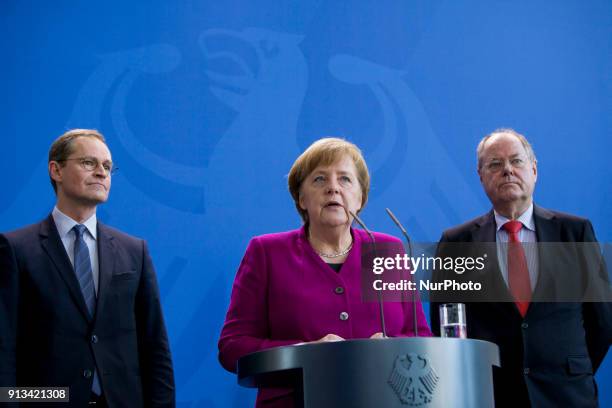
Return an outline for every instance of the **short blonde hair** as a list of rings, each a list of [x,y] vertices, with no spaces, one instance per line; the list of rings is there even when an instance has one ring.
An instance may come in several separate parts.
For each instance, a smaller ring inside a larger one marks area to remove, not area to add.
[[[362,192],[362,197],[361,210],[367,202],[370,185],[370,177],[369,172],[361,151],[356,145],[340,138],[322,138],[311,144],[296,160],[292,166],[288,175],[288,187],[295,204],[297,210],[304,222],[308,223],[308,215],[306,211],[301,208],[299,203],[300,195],[300,189],[303,182],[319,165],[327,166],[336,163],[346,155],[352,159],[357,171],[357,176]]]
[[[62,167],[64,162],[73,152],[73,144],[74,140],[80,137],[92,137],[106,144],[105,138],[101,133],[94,129],[72,129],[59,136],[51,145],[48,156],[48,162],[54,161],[58,162]],[[55,192],[57,192],[57,186],[55,181],[50,177],[50,181]]]

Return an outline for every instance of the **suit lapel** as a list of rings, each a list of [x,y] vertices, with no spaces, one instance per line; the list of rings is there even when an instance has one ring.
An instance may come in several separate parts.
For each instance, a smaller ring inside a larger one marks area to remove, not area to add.
[[[559,240],[561,234],[560,225],[555,219],[554,214],[547,210],[534,205],[534,221],[536,228],[537,242],[555,242]]]
[[[70,294],[86,320],[90,320],[89,313],[80,287],[73,268],[60,237],[51,214],[49,217],[41,223],[39,234],[41,245],[51,260],[63,280],[67,286]]]
[[[97,232],[98,238],[99,278],[99,284],[97,310],[98,311],[102,310],[107,297],[107,291],[112,277],[115,264],[116,254],[116,250],[113,236],[109,232],[106,226],[98,222]]]
[[[560,236],[560,225],[556,220],[554,216],[550,211],[534,205],[534,220],[538,245],[538,280],[533,293],[533,299],[544,298],[550,298],[553,294],[544,292],[554,289],[555,285],[554,283],[555,279],[554,272],[556,268],[553,264],[557,257],[549,255],[545,250],[549,249],[546,245],[540,245],[540,243],[555,242],[559,240]]]
[[[513,311],[518,314],[519,313],[506,283],[503,278],[499,265],[499,261],[496,244],[496,233],[497,228],[493,211],[493,210],[482,216],[476,223],[477,228],[472,233],[473,242],[478,242],[491,243],[488,266],[487,281],[490,286],[490,292],[500,303],[498,305],[509,311]],[[498,303],[494,301],[491,305]]]
[[[472,232],[472,242],[496,242],[496,225],[494,220],[494,216],[492,210],[490,212],[484,215],[477,220],[475,224],[475,227]]]

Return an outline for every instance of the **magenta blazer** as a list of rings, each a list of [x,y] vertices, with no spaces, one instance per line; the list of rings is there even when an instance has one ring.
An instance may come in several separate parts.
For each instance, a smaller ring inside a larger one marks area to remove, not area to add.
[[[330,333],[336,334],[346,339],[367,338],[380,330],[379,305],[375,302],[361,302],[361,244],[371,242],[365,231],[351,228],[354,244],[339,273],[335,271],[321,259],[308,242],[304,226],[297,230],[260,236],[251,239],[234,281],[229,307],[219,341],[219,359],[224,368],[235,373],[238,359],[247,354],[269,348],[316,340]],[[386,328],[388,336],[413,336],[412,302],[386,302],[384,306]],[[287,395],[292,390],[266,389],[258,393],[257,406],[291,406]],[[417,313],[419,336],[432,336],[419,301]],[[374,233],[376,242],[400,242],[397,238],[381,233]],[[267,401],[275,400],[280,397],[285,403],[268,405]]]

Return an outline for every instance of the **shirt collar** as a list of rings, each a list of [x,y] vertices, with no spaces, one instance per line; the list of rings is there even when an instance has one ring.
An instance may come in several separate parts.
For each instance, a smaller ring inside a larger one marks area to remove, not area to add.
[[[534,207],[532,202],[528,208],[516,219],[521,222],[525,228],[535,232],[535,224],[533,216],[533,211]],[[498,231],[502,228],[504,224],[511,220],[500,214],[494,209],[494,213],[496,224],[496,231]]]
[[[74,226],[78,224],[77,222],[67,215],[62,212],[55,206],[52,213],[53,218],[59,234],[62,239],[66,237],[71,231]],[[84,222],[82,223],[86,228],[90,235],[95,241],[97,238],[97,219],[95,211],[92,216]]]

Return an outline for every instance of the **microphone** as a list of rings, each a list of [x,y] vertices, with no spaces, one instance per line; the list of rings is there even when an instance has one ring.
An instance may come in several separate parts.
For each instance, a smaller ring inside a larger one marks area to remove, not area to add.
[[[376,246],[374,237],[370,230],[366,226],[364,223],[357,215],[347,208],[345,208],[365,231],[368,235],[371,241],[373,248],[374,255],[376,255]],[[380,314],[381,330],[383,338],[387,338],[386,328],[384,314],[384,309],[381,292],[377,291],[378,295],[378,299]]]
[[[401,231],[406,240],[408,247],[408,255],[411,260],[413,255],[412,244],[411,240],[406,230],[400,222],[394,215],[389,208],[386,208],[386,211],[393,221],[398,227]],[[415,291],[412,291],[411,295],[412,295],[413,320],[413,326],[415,337],[418,337],[418,331],[416,299]],[[412,261],[411,266],[412,268]]]

